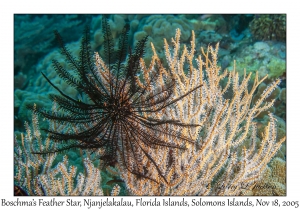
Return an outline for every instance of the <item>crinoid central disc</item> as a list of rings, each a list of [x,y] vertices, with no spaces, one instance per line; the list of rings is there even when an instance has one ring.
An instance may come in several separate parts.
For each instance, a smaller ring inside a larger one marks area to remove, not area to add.
[[[113,121],[117,120],[121,120],[125,118],[132,113],[131,112],[130,104],[128,103],[121,102],[117,100],[114,101],[106,106],[107,110],[110,114]]]

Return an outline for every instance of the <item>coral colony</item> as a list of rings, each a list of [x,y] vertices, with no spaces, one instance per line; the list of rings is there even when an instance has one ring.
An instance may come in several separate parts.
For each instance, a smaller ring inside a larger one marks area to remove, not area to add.
[[[279,89],[280,79],[274,74],[270,76],[239,69],[235,61],[228,71],[229,60],[218,65],[219,41],[205,47],[197,45],[197,36],[194,30],[179,29],[173,30],[173,36],[161,39],[158,48],[146,32],[157,28],[144,27],[145,33],[136,33],[134,46],[131,50],[129,39],[130,31],[134,24],[123,21],[116,14],[114,23],[109,19],[102,17],[101,28],[102,39],[99,52],[94,52],[98,41],[91,42],[90,28],[85,28],[79,51],[74,50],[64,42],[59,32],[55,31],[55,36],[60,46],[62,58],[52,56],[52,70],[42,71],[42,76],[37,82],[50,86],[51,93],[47,94],[52,102],[52,109],[37,101],[26,105],[31,114],[31,123],[25,122],[25,132],[16,132],[15,143],[15,195],[188,195],[285,195],[285,162],[282,157],[285,139],[285,125],[274,113],[270,112],[278,100],[285,100],[283,91]],[[203,25],[195,27],[209,28],[215,26],[209,21],[214,15],[196,19]],[[251,24],[252,29],[258,34],[258,22],[264,21],[256,17]],[[87,206],[107,205],[102,203],[92,203],[87,199],[83,199]],[[154,15],[144,22],[151,25],[159,17]],[[253,47],[260,48],[269,49],[260,42]],[[123,22],[121,30],[116,30],[118,21]],[[68,205],[75,206],[79,204],[68,199]],[[278,24],[286,19],[280,16],[276,19]],[[139,199],[137,205],[143,205],[143,199]],[[165,205],[172,205],[169,200],[164,200]],[[278,31],[272,38],[281,37]],[[100,38],[95,34],[95,41]],[[193,202],[200,202],[196,198]]]

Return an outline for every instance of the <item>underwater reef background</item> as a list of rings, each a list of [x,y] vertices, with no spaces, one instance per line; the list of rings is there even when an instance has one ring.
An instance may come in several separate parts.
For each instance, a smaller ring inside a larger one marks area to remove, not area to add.
[[[252,105],[257,102],[267,86],[280,79],[280,83],[267,99],[265,103],[275,100],[274,105],[256,116],[258,133],[264,131],[269,119],[268,112],[274,113],[278,125],[277,130],[278,140],[286,135],[286,18],[284,14],[264,15],[253,14],[233,15],[200,14],[154,15],[115,14],[117,15],[107,15],[113,36],[117,40],[127,22],[130,26],[129,35],[129,45],[133,48],[137,42],[147,35],[148,39],[144,58],[146,65],[150,64],[152,58],[151,41],[154,45],[157,55],[161,58],[164,66],[169,62],[165,59],[164,38],[170,41],[179,27],[181,33],[180,40],[181,44],[190,44],[193,29],[196,38],[195,54],[201,54],[201,47],[205,49],[209,46],[214,46],[219,42],[218,59],[218,64],[222,70],[232,71],[236,65],[235,69],[241,77],[246,69],[246,74],[253,73],[249,84],[254,83],[254,77],[256,70],[260,78],[269,75],[258,87],[254,95]],[[66,69],[70,68],[59,53],[58,46],[55,41],[53,31],[57,30],[63,38],[68,48],[74,55],[78,55],[80,51],[80,39],[86,24],[90,27],[92,49],[99,52],[101,57],[104,53],[101,15],[14,15],[14,131],[17,139],[16,144],[20,143],[21,133],[26,132],[24,122],[32,122],[32,112],[25,107],[34,104],[50,111],[53,103],[47,96],[55,91],[40,73],[44,72],[52,82],[59,85],[68,95],[79,100],[85,100],[80,93],[73,89],[56,74],[52,65],[52,60],[57,59]],[[113,168],[110,172],[101,172],[103,194],[117,194],[124,195],[128,193],[124,184]],[[285,177],[282,173],[285,167],[285,145],[283,144],[275,159],[266,173],[265,177],[279,176],[277,185],[284,185]],[[77,167],[77,174],[84,172],[87,165],[92,163],[82,160],[82,154],[71,151],[68,154],[68,163],[64,165],[72,165]],[[63,160],[63,154],[59,154],[52,160],[51,165],[55,166]],[[276,169],[275,163],[282,168],[281,172],[272,172],[272,167]],[[47,122],[39,120],[39,127],[48,127]],[[113,191],[117,182],[121,186],[118,192]],[[228,92],[226,98],[232,98],[232,93]],[[257,196],[265,193],[252,191]],[[280,195],[286,192],[275,192]],[[275,182],[273,178],[271,182]]]
[[[280,86],[273,94],[272,98],[277,99],[272,111],[285,120],[286,83],[285,79],[286,71],[285,15],[200,15],[193,14],[179,15],[134,15],[110,15],[109,23],[114,37],[118,38],[126,22],[130,24],[129,40],[132,46],[146,35],[148,35],[148,47],[152,41],[159,55],[163,55],[163,38],[170,39],[178,28],[182,31],[181,42],[188,43],[191,35],[191,30],[195,31],[197,40],[196,53],[201,47],[214,46],[218,41],[220,44],[218,56],[219,63],[222,69],[232,69],[236,60],[237,70],[242,73],[246,69],[247,73],[258,71],[261,78],[268,73],[268,79],[265,84],[272,82],[276,78],[281,78]],[[51,92],[50,86],[42,77],[41,72],[46,72],[50,74],[53,70],[51,60],[60,56],[54,37],[53,31],[57,29],[72,52],[79,52],[79,43],[83,30],[86,25],[90,26],[92,37],[92,46],[95,51],[103,52],[101,45],[103,41],[101,29],[101,15],[15,15],[14,20],[14,98],[15,130],[24,130],[23,123],[31,118],[31,114],[26,109],[26,104],[41,103],[45,107],[51,108],[51,103],[45,96]],[[147,47],[145,58],[146,62],[151,60],[151,48]],[[271,18],[274,16],[277,25],[281,24],[280,28],[274,29]],[[267,29],[269,34],[277,33],[273,35],[263,36],[258,34],[266,34]],[[70,90],[70,95],[74,96],[78,95]],[[54,72],[50,78],[55,80]]]

